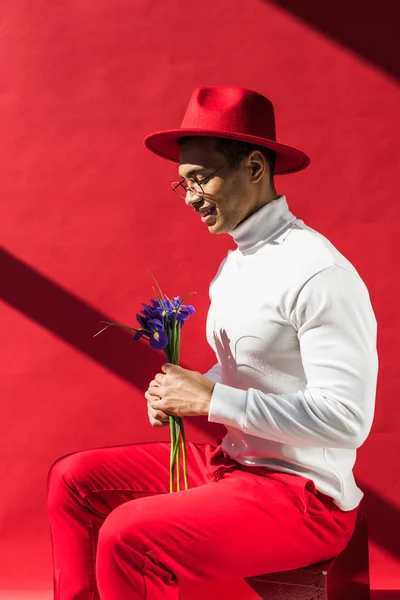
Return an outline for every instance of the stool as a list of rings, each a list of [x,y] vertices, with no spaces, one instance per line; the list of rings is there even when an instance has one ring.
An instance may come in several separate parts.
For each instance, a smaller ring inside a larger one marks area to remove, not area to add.
[[[369,570],[368,537],[367,523],[364,505],[361,505],[358,514],[357,524],[353,535],[345,550],[336,557],[326,562],[294,570],[251,577],[244,579],[256,594],[253,599],[278,600],[369,600]]]

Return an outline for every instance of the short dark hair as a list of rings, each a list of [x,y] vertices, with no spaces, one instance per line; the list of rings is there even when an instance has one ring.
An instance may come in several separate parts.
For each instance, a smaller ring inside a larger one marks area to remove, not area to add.
[[[254,144],[228,138],[214,137],[215,143],[215,150],[225,156],[229,161],[235,157],[237,157],[230,163],[233,170],[238,170],[242,161],[243,155],[250,154],[254,149],[262,153],[270,169],[270,181],[274,190],[274,173],[276,161],[276,153],[268,148]],[[178,142],[181,146],[185,140],[192,139],[190,140],[197,139],[197,136],[186,136],[178,139]]]

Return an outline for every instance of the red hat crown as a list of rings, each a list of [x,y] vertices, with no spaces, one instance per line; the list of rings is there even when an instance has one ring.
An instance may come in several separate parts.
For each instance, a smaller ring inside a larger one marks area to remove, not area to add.
[[[276,135],[274,108],[269,99],[256,92],[238,87],[203,87],[194,89],[181,125],[181,129],[212,129],[218,132],[241,134],[265,138],[276,141]]]

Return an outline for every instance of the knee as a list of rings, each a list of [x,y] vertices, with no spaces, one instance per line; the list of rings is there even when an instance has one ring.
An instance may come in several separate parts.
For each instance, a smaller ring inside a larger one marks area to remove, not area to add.
[[[152,519],[145,508],[146,504],[145,499],[140,499],[126,502],[111,511],[104,521],[99,531],[98,544],[98,553],[111,555],[115,552],[119,553],[125,548],[130,548],[142,554],[149,550],[156,541],[157,533],[154,523],[154,514]]]
[[[47,477],[47,507],[50,512],[53,508],[57,508],[62,505],[65,498],[70,495],[72,490],[76,489],[76,483],[79,479],[81,468],[81,461],[78,453],[74,453],[59,458],[53,463],[49,469]]]
[[[99,529],[97,549],[97,554],[101,561],[118,553],[118,549],[123,546],[123,542],[126,525],[122,516],[123,510],[123,504],[110,512]]]

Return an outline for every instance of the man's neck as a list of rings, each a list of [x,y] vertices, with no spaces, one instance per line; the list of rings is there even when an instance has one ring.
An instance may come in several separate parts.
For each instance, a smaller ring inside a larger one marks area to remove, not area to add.
[[[248,218],[266,205],[280,197],[281,196],[276,193],[275,189],[270,189],[267,193],[262,196],[249,211],[239,224],[246,220]]]

